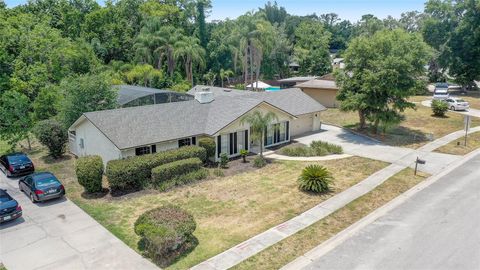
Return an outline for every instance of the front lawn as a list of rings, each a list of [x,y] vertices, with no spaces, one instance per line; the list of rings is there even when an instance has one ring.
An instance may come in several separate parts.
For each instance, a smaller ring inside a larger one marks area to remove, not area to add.
[[[178,205],[192,213],[197,223],[197,228],[194,234],[200,242],[195,250],[172,265],[169,269],[186,269],[235,245],[251,237],[291,218],[353,185],[386,166],[386,163],[355,157],[338,160],[314,162],[326,166],[332,173],[336,180],[331,193],[320,195],[315,195],[299,191],[297,183],[297,178],[303,168],[310,163],[286,161],[282,162],[274,162],[261,169],[253,170],[226,177],[214,177],[192,184],[175,188],[166,192],[160,192],[153,190],[146,190],[118,197],[111,197],[108,193],[101,196],[85,196],[74,175],[74,159],[68,156],[57,162],[45,157],[46,150],[34,151],[30,154],[38,170],[50,170],[65,184],[68,197],[128,245],[138,251],[137,243],[139,239],[133,230],[133,224],[139,215],[148,210],[169,203]]]
[[[428,107],[422,106],[420,102],[429,98],[425,96],[416,96],[411,98],[411,102],[417,102],[417,110],[409,109],[405,111],[406,119],[400,125],[387,130],[386,135],[378,134],[373,134],[370,128],[359,132],[378,139],[389,145],[398,146],[402,146],[412,148],[417,148],[433,140],[437,139],[455,131],[462,130],[464,126],[463,120],[464,116],[453,112],[448,112],[445,118],[436,117],[432,116],[432,110]],[[322,113],[321,117],[324,122],[357,130],[359,121],[357,112],[343,112],[338,109],[329,109]],[[472,126],[476,126],[480,125],[480,119],[474,118],[472,121]]]
[[[370,213],[406,191],[425,179],[428,175],[421,173],[414,177],[412,169],[407,168],[391,177],[373,190],[343,207],[332,214],[297,233],[279,242],[244,261],[231,269],[278,269],[327,240]]]
[[[465,155],[478,148],[480,148],[480,132],[476,132],[469,134],[467,137],[467,146],[464,145],[465,142],[464,137],[460,138],[449,143],[433,151],[436,152],[449,154],[460,155]]]

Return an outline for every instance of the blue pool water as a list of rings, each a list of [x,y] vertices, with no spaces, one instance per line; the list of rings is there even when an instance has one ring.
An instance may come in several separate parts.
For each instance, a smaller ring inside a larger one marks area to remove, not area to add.
[[[271,87],[265,88],[266,91],[280,91],[281,89],[281,88],[277,86],[273,86]]]

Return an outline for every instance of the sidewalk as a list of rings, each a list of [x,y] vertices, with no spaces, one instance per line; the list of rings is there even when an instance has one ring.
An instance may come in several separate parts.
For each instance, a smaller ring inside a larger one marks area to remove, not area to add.
[[[6,189],[9,194],[19,202],[23,209],[23,217],[11,222],[0,225],[0,261],[8,270],[55,269],[81,270],[86,269],[99,270],[110,269],[121,270],[139,269],[152,270],[160,269],[126,245],[67,198],[34,204],[22,193],[18,189],[18,180],[6,178],[4,174],[0,171],[0,188]]]
[[[461,131],[457,131],[428,144],[419,150],[407,149],[406,153],[404,149],[398,149],[393,163],[385,168],[373,174],[361,182],[291,219],[251,238],[191,268],[201,270],[212,270],[227,269],[236,265],[246,259],[275,244],[320,220],[358,198],[369,192],[392,176],[411,165],[418,154],[423,153],[423,156],[430,155],[430,158],[440,155],[441,159],[437,160],[438,165],[431,167],[437,169],[444,168],[453,162],[457,162],[462,158],[458,156],[448,155],[430,152],[436,148],[446,144],[462,136]],[[361,138],[346,131],[337,134],[341,134],[342,138],[347,138],[363,145],[378,147],[384,146],[365,138]],[[377,160],[379,155],[386,154],[390,157],[393,153],[377,153]],[[310,134],[306,140],[313,140]],[[395,149],[400,147],[387,147]],[[347,144],[353,144],[351,141]],[[405,155],[397,155],[403,153]]]

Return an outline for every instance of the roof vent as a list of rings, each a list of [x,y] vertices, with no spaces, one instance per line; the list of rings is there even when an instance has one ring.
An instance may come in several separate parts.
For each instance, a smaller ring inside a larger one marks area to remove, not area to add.
[[[209,88],[202,88],[202,91],[196,92],[195,93],[195,98],[199,103],[203,104],[212,102],[214,100],[214,96],[213,92],[209,91]]]

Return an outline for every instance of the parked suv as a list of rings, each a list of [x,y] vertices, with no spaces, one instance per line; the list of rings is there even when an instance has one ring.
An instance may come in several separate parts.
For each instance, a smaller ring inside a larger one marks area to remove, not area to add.
[[[22,216],[22,209],[21,207],[16,200],[15,200],[8,194],[6,190],[0,189],[0,223],[1,223],[16,219]]]
[[[444,100],[448,98],[449,97],[448,90],[448,83],[436,83],[434,92],[433,99],[442,100]]]
[[[33,162],[29,159],[27,155],[23,153],[12,153],[10,154],[4,155],[0,157],[0,167],[5,173],[7,177],[11,177],[24,175],[29,174],[34,172],[34,167]]]
[[[453,111],[460,110],[468,110],[469,108],[469,103],[459,98],[450,97],[445,100],[447,102],[449,109]]]
[[[52,173],[46,172],[42,172],[38,173],[34,173],[23,178],[19,180],[19,189],[27,195],[33,203],[44,201],[64,196],[65,192],[64,186],[61,183]]]

